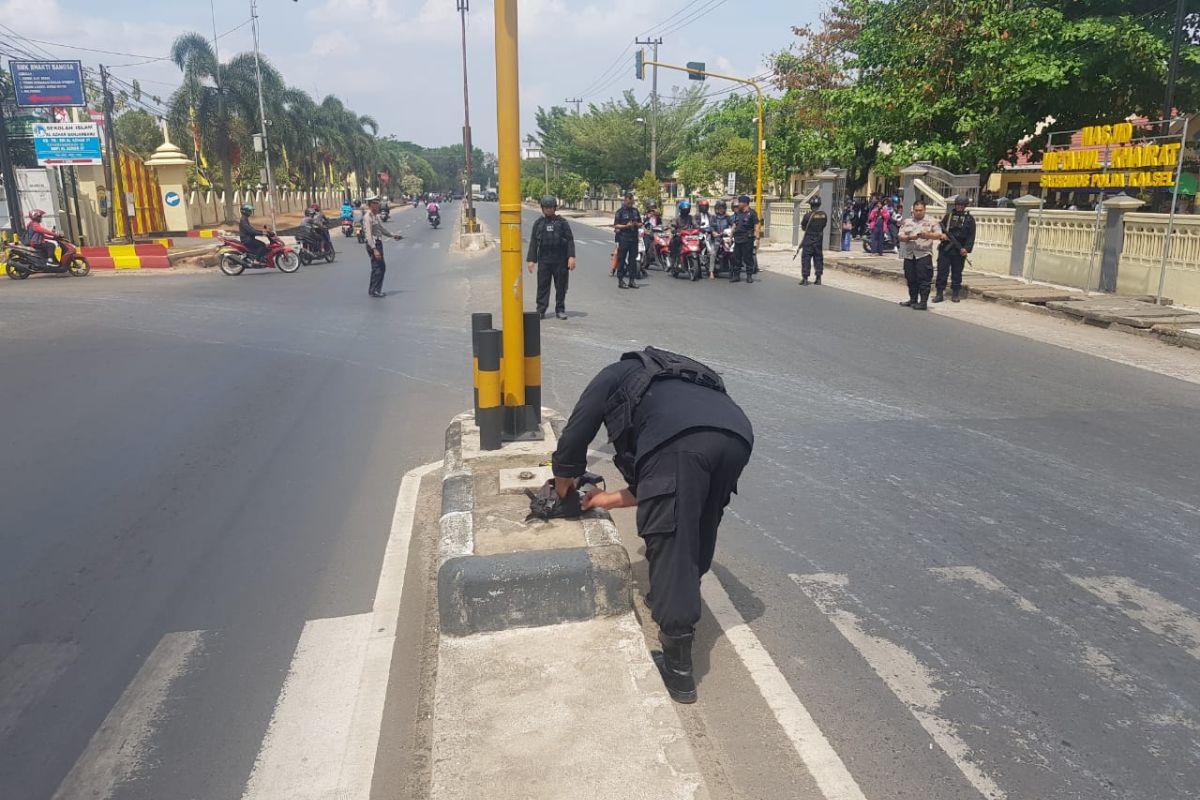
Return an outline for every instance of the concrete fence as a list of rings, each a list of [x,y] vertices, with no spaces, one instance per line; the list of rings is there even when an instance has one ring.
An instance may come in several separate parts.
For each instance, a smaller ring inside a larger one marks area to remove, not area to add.
[[[220,191],[194,189],[183,199],[188,206],[190,218],[196,227],[214,226],[224,222],[225,193]],[[290,213],[302,211],[304,207],[312,202],[318,202],[329,216],[331,209],[336,212],[341,206],[343,195],[341,189],[323,189],[316,192],[315,199],[310,200],[310,193],[306,190],[280,190],[276,192],[278,203],[277,213]],[[268,193],[264,190],[233,191],[233,205],[235,209],[247,202],[255,206],[257,212],[264,213],[268,210]]]

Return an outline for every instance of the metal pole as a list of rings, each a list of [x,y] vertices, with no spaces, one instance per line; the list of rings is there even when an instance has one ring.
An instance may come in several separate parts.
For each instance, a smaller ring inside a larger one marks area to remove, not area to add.
[[[503,332],[503,354],[502,377],[506,435],[515,437],[529,430],[525,418],[525,396],[522,251],[522,211],[520,185],[520,155],[518,36],[518,0],[495,0],[496,97],[497,101],[497,152],[499,176],[499,212],[501,321]]]
[[[259,49],[259,34],[258,17],[256,7],[256,0],[250,0],[257,88],[260,117],[261,134],[269,200],[271,224],[272,231],[276,229],[276,198],[274,178],[271,167],[267,134],[267,124],[262,86]]]
[[[756,83],[754,87],[757,94],[757,112],[758,116],[757,125],[757,141],[756,188],[756,211],[760,219],[760,233],[761,231],[761,222],[764,212],[762,202],[762,188],[763,166],[765,146],[764,131],[764,106],[763,95]]]
[[[1042,227],[1044,211],[1044,198],[1039,198],[1039,212],[1037,220],[1037,228],[1035,231],[1032,254],[1028,272],[1026,279],[1028,283],[1032,283],[1037,258],[1040,233]]]
[[[466,16],[469,10],[469,0],[456,0],[461,20],[461,30],[463,73],[464,119],[463,135],[465,158],[464,204],[464,233],[474,233],[478,231],[471,188],[473,175],[473,149],[469,111],[468,77],[466,31]]]
[[[108,73],[105,65],[100,65],[101,85],[102,89],[104,122],[106,141],[108,148],[110,202],[109,207],[110,239],[119,240],[125,236],[121,231],[129,229],[129,220],[125,210],[125,199],[118,151],[112,118],[114,99],[108,88]],[[122,227],[118,229],[117,222],[118,215],[122,216]]]
[[[1090,293],[1090,285],[1093,272],[1095,257],[1100,244],[1101,236],[1101,218],[1103,211],[1103,204],[1104,193],[1102,188],[1096,208],[1092,245],[1089,257],[1089,263],[1087,277],[1083,289],[1085,295]],[[1103,174],[1107,174],[1111,160],[1111,145],[1106,145],[1103,169]]]
[[[648,39],[643,40],[635,38],[635,44],[651,46],[653,50],[652,69],[651,125],[650,166],[651,173],[657,178],[657,140],[658,98],[657,90],[658,80],[658,48],[664,40],[660,37],[656,39]]]
[[[1180,149],[1177,161],[1170,213],[1164,242],[1163,253],[1160,268],[1160,274],[1155,304],[1162,305],[1166,268],[1177,209],[1180,179],[1190,120],[1186,115],[1183,119],[1183,128],[1180,140]]]
[[[13,233],[19,234],[23,233],[24,229],[21,213],[19,193],[17,187],[16,174],[12,164],[9,146],[9,139],[4,108],[4,98],[0,95],[0,175],[4,182],[4,188],[10,220],[10,227]]]
[[[1178,0],[1177,5],[1175,23],[1173,34],[1172,49],[1169,63],[1163,117],[1164,121],[1173,119],[1175,86],[1177,78],[1181,45],[1185,15],[1185,0]]]

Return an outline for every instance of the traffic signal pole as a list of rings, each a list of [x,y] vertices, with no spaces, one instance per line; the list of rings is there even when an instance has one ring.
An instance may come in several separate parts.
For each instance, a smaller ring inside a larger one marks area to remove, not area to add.
[[[691,69],[686,67],[644,59],[639,51],[637,63],[642,67],[647,66],[660,67],[687,73],[691,75],[700,75],[729,81],[752,87],[756,91],[757,101],[757,136],[758,140],[756,174],[755,209],[761,221],[763,215],[762,200],[762,184],[765,148],[764,129],[764,99],[761,87],[756,81],[703,70]],[[639,68],[638,79],[642,78],[643,74]]]

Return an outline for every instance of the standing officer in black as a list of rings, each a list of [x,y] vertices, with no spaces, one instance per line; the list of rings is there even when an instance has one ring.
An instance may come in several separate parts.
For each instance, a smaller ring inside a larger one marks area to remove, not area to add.
[[[960,194],[954,200],[952,210],[943,218],[941,242],[938,249],[937,269],[935,282],[936,290],[935,303],[944,301],[944,292],[949,276],[952,294],[951,298],[952,302],[959,302],[963,271],[967,257],[973,250],[976,232],[975,220],[967,209],[968,198]]]
[[[630,288],[634,289],[638,288],[636,281],[639,268],[637,261],[638,255],[638,232],[641,225],[641,216],[634,204],[634,196],[632,192],[625,192],[623,206],[616,211],[613,226],[615,230],[618,245],[617,258],[618,289]]]
[[[669,693],[677,702],[694,703],[697,696],[691,656],[695,625],[701,614],[700,579],[711,567],[720,520],[752,451],[753,433],[749,419],[727,393],[721,378],[707,366],[688,357],[649,347],[645,351],[625,353],[619,361],[603,368],[582,393],[563,431],[551,464],[559,497],[574,489],[576,479],[586,471],[588,448],[603,422],[615,451],[614,461],[629,487],[615,492],[592,492],[583,498],[582,509],[637,507],[638,535],[644,539],[651,589],[647,597],[664,649],[654,657]]]
[[[741,282],[740,272],[745,269],[747,283],[753,283],[756,266],[754,248],[758,225],[758,216],[754,209],[750,208],[750,197],[744,194],[738,197],[738,207],[733,218],[733,238],[734,244],[731,282]]]
[[[556,296],[556,318],[566,320],[565,303],[570,271],[575,269],[576,264],[573,234],[566,220],[556,215],[557,201],[554,196],[544,196],[540,204],[544,216],[533,224],[527,256],[527,267],[531,273],[537,268],[537,286],[536,307],[540,316],[544,318],[548,310],[550,286],[553,280]]]
[[[821,210],[821,200],[818,195],[809,200],[811,210],[803,216],[800,225],[804,233],[800,245],[802,269],[802,278],[799,285],[808,285],[810,270],[815,272],[814,285],[822,285],[824,240],[829,220],[827,212]]]

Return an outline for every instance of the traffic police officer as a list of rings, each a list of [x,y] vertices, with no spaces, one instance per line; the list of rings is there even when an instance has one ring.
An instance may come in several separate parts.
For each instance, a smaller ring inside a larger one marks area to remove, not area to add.
[[[745,269],[747,283],[753,283],[756,268],[754,246],[758,224],[758,216],[755,210],[750,207],[750,197],[744,194],[738,197],[738,207],[733,219],[733,234],[734,246],[732,270],[730,281],[735,283],[741,281],[740,272]]]
[[[963,271],[968,254],[972,252],[975,243],[976,227],[974,218],[967,209],[968,198],[960,194],[954,200],[952,209],[942,220],[942,241],[939,245],[936,276],[936,295],[933,302],[943,302],[948,276],[952,293],[951,298],[952,302],[959,302]]]
[[[918,310],[927,310],[927,302],[933,274],[932,254],[933,242],[942,239],[942,232],[938,222],[925,216],[925,203],[919,199],[913,206],[911,217],[904,220],[899,230],[898,237],[900,254],[903,259],[904,272],[908,287],[909,300],[899,304]]]
[[[382,289],[386,266],[383,255],[383,237],[387,236],[396,240],[402,239],[402,235],[394,234],[384,227],[380,218],[380,197],[374,196],[368,199],[368,211],[363,217],[362,224],[363,238],[370,260],[371,268],[369,284],[369,297],[382,298],[387,295]]]
[[[719,522],[753,449],[753,431],[749,419],[727,393],[722,379],[709,367],[690,358],[650,347],[644,351],[630,352],[602,369],[585,389],[564,428],[552,460],[556,492],[561,499],[575,488],[575,479],[586,471],[588,450],[602,423],[614,448],[614,461],[628,485],[627,489],[589,493],[582,499],[582,509],[637,507],[638,534],[644,541],[651,582],[647,600],[660,631],[661,653],[653,654],[669,693],[677,702],[692,703],[697,697],[691,655],[694,628],[701,615],[700,579],[711,567]]]
[[[556,296],[556,318],[566,320],[565,303],[570,271],[574,270],[576,265],[574,237],[567,221],[556,214],[557,200],[552,196],[544,196],[540,204],[544,216],[533,224],[527,256],[527,267],[531,273],[537,268],[537,287],[536,308],[542,319],[546,315],[549,303],[550,286],[553,280]]]
[[[814,285],[822,285],[824,238],[828,223],[828,214],[821,209],[821,200],[818,195],[809,200],[810,210],[803,216],[800,225],[804,233],[800,244],[802,271],[801,285],[808,285],[810,272],[815,272]]]
[[[617,244],[617,266],[618,288],[638,288],[636,281],[639,268],[637,261],[638,253],[638,231],[641,225],[641,216],[634,204],[634,196],[632,192],[626,192],[622,206],[616,212],[613,225],[616,232]]]

